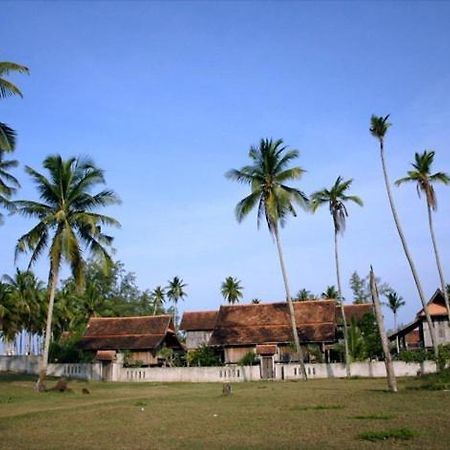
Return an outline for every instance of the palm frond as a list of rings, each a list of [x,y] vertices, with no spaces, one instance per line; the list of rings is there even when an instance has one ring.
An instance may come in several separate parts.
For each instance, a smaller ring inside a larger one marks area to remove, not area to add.
[[[7,152],[11,152],[15,149],[16,143],[16,132],[6,124],[0,121],[0,151]]]

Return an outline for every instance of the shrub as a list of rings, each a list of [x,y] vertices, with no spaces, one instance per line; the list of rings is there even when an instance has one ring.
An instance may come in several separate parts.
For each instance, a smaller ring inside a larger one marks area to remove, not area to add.
[[[205,345],[203,345],[194,351],[189,353],[187,359],[191,366],[201,366],[205,367],[210,366],[217,366],[222,365],[219,357],[212,348]]]
[[[241,366],[247,366],[256,365],[258,362],[259,361],[257,356],[255,352],[249,351],[239,360],[238,364]]]
[[[73,337],[62,339],[52,342],[49,349],[49,361],[52,363],[91,363],[94,358],[94,354],[83,350],[79,348],[79,336],[73,336]]]
[[[421,363],[427,360],[434,360],[434,355],[430,352],[426,350],[422,349],[418,349],[420,350],[413,350],[415,351],[407,350],[403,350],[399,353],[398,358],[398,360],[403,361],[408,363],[411,362]]]

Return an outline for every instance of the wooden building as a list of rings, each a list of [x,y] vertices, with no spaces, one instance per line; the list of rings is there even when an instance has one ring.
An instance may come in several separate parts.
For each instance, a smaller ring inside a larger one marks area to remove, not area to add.
[[[390,341],[398,341],[400,349],[432,348],[431,338],[423,307],[417,314],[415,320],[408,324],[400,328],[389,336]],[[438,288],[429,301],[426,306],[431,318],[436,334],[438,344],[450,344],[450,329],[448,317],[444,296],[441,290]]]
[[[186,336],[186,340],[185,344],[188,351],[197,349],[200,346],[208,344],[216,322],[218,311],[199,311],[195,312],[184,312],[180,325],[180,330],[185,332]]]
[[[184,351],[184,347],[180,342],[175,332],[171,315],[158,315],[156,316],[124,317],[102,317],[90,318],[85,333],[80,342],[80,347],[95,352],[98,360],[103,361],[113,361],[119,352],[127,351],[130,363],[140,361],[145,366],[159,365],[158,352],[165,347],[178,351]]]

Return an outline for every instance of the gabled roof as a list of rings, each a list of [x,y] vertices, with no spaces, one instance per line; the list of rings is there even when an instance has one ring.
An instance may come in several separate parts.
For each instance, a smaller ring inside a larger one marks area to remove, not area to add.
[[[210,339],[210,345],[215,346],[225,345],[230,346],[293,342],[293,336],[290,321],[288,305],[285,301],[281,303],[237,305],[221,306],[217,318],[216,325]],[[294,302],[294,308],[298,331],[302,342],[332,342],[335,337],[336,320],[335,313],[335,300],[317,301]]]
[[[214,328],[217,319],[218,311],[198,311],[194,312],[185,312],[183,315],[180,326],[180,330],[187,331],[212,331]]]
[[[446,306],[444,296],[441,290],[437,289],[427,304],[427,310],[431,316],[446,316],[448,315]],[[417,317],[424,317],[425,315],[423,308],[417,313]]]
[[[102,317],[90,318],[84,335],[80,342],[81,348],[92,350],[152,350],[157,348],[165,339],[170,341],[170,347],[182,348],[175,334],[171,315],[160,315],[158,316],[120,317]]]

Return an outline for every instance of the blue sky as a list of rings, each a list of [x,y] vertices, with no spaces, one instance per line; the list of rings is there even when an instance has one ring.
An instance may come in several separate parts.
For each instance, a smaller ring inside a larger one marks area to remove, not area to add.
[[[378,275],[393,286],[408,302],[400,313],[400,321],[409,321],[420,305],[387,205],[377,144],[368,131],[370,114],[391,114],[393,124],[385,146],[392,180],[404,175],[415,152],[430,148],[437,152],[435,170],[450,170],[450,61],[448,57],[450,37],[450,4],[442,2],[347,2],[164,2],[4,2],[0,29],[1,59],[29,65],[31,76],[14,76],[25,96],[0,102],[1,119],[19,131],[17,157],[23,166],[16,172],[23,185],[19,198],[36,198],[23,170],[25,164],[38,168],[47,154],[90,155],[106,171],[107,183],[122,197],[123,204],[108,211],[122,222],[122,230],[114,231],[117,256],[137,277],[140,288],[153,288],[177,274],[189,284],[185,309],[217,308],[221,301],[219,285],[228,274],[243,280],[246,302],[255,297],[271,301],[285,298],[275,247],[266,229],[257,230],[254,215],[240,225],[234,220],[233,207],[248,190],[223,178],[226,170],[246,164],[248,148],[262,137],[283,138],[287,144],[300,150],[299,164],[308,171],[297,185],[307,193],[330,185],[338,175],[354,179],[354,192],[365,200],[364,208],[352,207],[341,250],[345,297],[352,297],[347,281],[354,270],[365,275],[372,263]],[[305,287],[317,294],[335,281],[334,274],[331,219],[326,209],[313,216],[304,214],[289,221],[282,234],[292,291]],[[400,215],[427,294],[431,296],[438,284],[423,202],[418,199],[413,185],[394,190]],[[14,271],[13,250],[17,237],[33,225],[31,221],[11,216],[0,229],[0,273]],[[450,189],[438,187],[439,207],[435,222],[446,274],[450,281]],[[44,257],[35,268],[45,281],[48,268]]]

